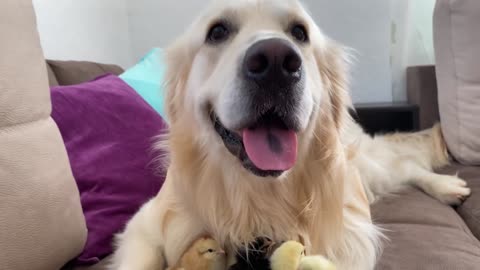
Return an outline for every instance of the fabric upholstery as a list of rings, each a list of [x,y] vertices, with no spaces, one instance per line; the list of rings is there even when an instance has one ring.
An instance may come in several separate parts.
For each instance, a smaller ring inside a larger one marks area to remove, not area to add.
[[[65,148],[57,127],[50,117],[51,110],[47,79],[47,72],[41,49],[31,0],[1,0],[0,6],[0,183],[0,269],[17,270],[29,269],[47,270],[58,269],[81,251],[86,239],[86,227],[80,203],[78,190],[73,179]]]
[[[59,84],[58,80],[57,79],[55,74],[49,64],[48,63],[46,64],[47,68],[48,77],[49,85],[52,86],[58,86]]]
[[[121,67],[115,65],[101,64],[92,62],[84,61],[66,61],[48,60],[47,62],[50,67],[54,73],[58,81],[59,85],[74,85],[89,81],[94,79],[99,76],[104,74],[109,73],[116,75],[122,74],[123,70]]]
[[[66,146],[74,176],[80,191],[82,204],[88,227],[88,240],[83,252],[76,260],[78,264],[85,265],[95,264],[112,252],[112,242],[114,234],[119,233],[142,205],[157,194],[163,182],[165,174],[154,161],[161,153],[152,150],[156,136],[166,131],[166,125],[159,114],[142,99],[133,89],[117,76],[111,75],[104,75],[93,81],[77,85],[51,88],[53,110],[51,115],[59,127]]]
[[[90,266],[75,266],[77,267],[72,266],[71,268],[63,269],[66,270],[104,270],[108,269],[108,267],[111,261],[110,262],[110,257],[107,257],[100,262],[94,265]]]
[[[412,270],[464,270],[477,269],[480,264],[480,243],[472,234],[461,218],[454,209],[441,203],[418,190],[411,188],[397,194],[392,195],[377,202],[372,208],[372,213],[374,220],[384,231],[389,240],[385,242],[385,248],[377,266],[376,270],[395,270],[399,269]]]
[[[49,94],[45,87],[45,65],[38,64],[42,56],[41,48],[37,41],[38,37],[35,27],[35,20],[33,12],[30,7],[30,1],[22,0],[23,1],[6,0],[8,1],[1,1],[0,12],[0,36],[1,40],[0,45],[0,66],[0,85],[1,89],[0,94],[0,126],[8,126],[31,122],[44,117],[50,113],[49,98]],[[42,87],[45,89],[37,91],[34,90]]]
[[[434,17],[434,35],[438,84],[439,104],[443,131],[450,151],[455,158],[462,163],[470,165],[480,165],[480,75],[480,36],[478,28],[480,24],[480,0],[438,0]]]

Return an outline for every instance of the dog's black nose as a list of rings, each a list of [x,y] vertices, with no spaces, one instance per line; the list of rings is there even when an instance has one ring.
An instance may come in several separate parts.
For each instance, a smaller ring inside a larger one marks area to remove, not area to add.
[[[286,40],[278,38],[270,38],[272,39],[263,40],[256,43],[249,48],[246,53],[243,66],[244,73],[247,79],[256,81],[262,83],[270,83],[276,81],[284,83],[295,83],[301,79],[302,60],[296,49]]]

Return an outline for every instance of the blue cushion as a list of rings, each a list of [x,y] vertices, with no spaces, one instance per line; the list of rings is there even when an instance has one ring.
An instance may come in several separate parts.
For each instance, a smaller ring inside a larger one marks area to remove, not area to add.
[[[145,56],[133,67],[127,70],[122,74],[119,77],[131,87],[156,111],[165,119],[167,119],[164,108],[164,92],[163,83],[166,67],[165,59],[163,50],[159,48],[156,48],[152,50]]]

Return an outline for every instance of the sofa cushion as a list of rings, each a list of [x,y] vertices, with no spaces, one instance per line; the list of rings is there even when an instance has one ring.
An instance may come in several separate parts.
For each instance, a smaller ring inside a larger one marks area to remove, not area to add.
[[[462,205],[457,208],[457,211],[464,220],[474,235],[480,240],[480,167],[470,166],[464,166],[456,164],[448,167],[441,170],[441,173],[452,174],[458,174],[460,178],[466,180],[468,184],[472,191],[471,195]]]
[[[146,55],[134,66],[127,70],[119,76],[122,79],[141,95],[166,121],[168,121],[164,107],[164,77],[166,70],[165,51],[159,48],[153,49]]]
[[[449,0],[438,0],[434,18],[434,33],[438,88],[440,116],[445,139],[450,151],[455,158],[462,163],[470,165],[480,165],[480,116],[480,72],[477,72],[480,68],[480,36],[478,28],[480,24],[480,1],[474,0],[453,1]]]
[[[47,62],[50,67],[55,75],[57,79],[59,85],[74,85],[86,82],[92,80],[101,75],[107,74],[108,73],[116,75],[122,74],[123,70],[121,67],[115,65],[101,64],[92,62],[84,61],[62,61],[48,60]]]
[[[112,257],[107,257],[98,263],[94,265],[90,266],[76,266],[66,269],[62,269],[65,270],[108,270],[111,263],[110,258]]]
[[[79,194],[72,175],[64,145],[57,127],[50,117],[51,110],[45,62],[41,49],[31,0],[1,0],[0,6],[0,191],[0,268],[16,270],[29,269],[47,270],[58,269],[81,251],[86,239],[86,226],[80,203]]]
[[[472,234],[461,218],[454,209],[441,203],[416,189],[411,188],[396,194],[382,199],[372,206],[372,213],[374,221],[382,227],[389,239],[385,244],[385,249],[376,268],[380,270],[389,269],[429,270],[448,269],[476,269],[480,263],[480,243]]]
[[[145,202],[157,194],[163,182],[164,176],[155,160],[158,155],[153,150],[153,144],[157,136],[166,130],[166,126],[159,114],[150,107],[135,91],[115,75],[106,75],[94,80],[80,85],[55,87],[51,89],[53,109],[52,116],[58,125],[66,145],[74,175],[81,194],[81,200],[89,231],[87,243],[83,251],[77,259],[77,265],[88,265],[97,263],[112,252],[112,240],[114,235],[122,230],[126,223]]]

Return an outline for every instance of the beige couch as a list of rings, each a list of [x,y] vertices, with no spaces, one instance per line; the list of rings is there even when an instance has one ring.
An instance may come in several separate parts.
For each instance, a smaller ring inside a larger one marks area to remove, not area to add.
[[[44,270],[71,269],[66,264],[80,252],[86,239],[86,228],[80,205],[78,192],[70,170],[64,146],[56,126],[49,117],[51,108],[47,80],[52,85],[63,85],[74,84],[89,80],[105,72],[118,74],[123,71],[115,66],[84,62],[49,61],[46,66],[40,47],[31,0],[0,0],[0,7],[0,270]],[[480,168],[458,166],[444,169],[451,174],[460,169],[460,175],[468,180],[473,188],[473,194],[462,207],[455,209],[441,204],[418,190],[410,189],[398,195],[383,200],[373,206],[373,219],[382,226],[391,240],[385,244],[385,250],[379,262],[378,269],[436,269],[480,269],[480,225],[476,225],[480,220]],[[409,69],[411,100],[421,105],[422,122],[425,128],[438,119],[438,106],[435,100],[437,88],[434,67],[422,67]],[[88,269],[105,270],[106,260]]]
[[[67,261],[80,252],[85,242],[86,230],[78,193],[69,165],[67,155],[59,131],[50,116],[51,108],[45,64],[40,46],[31,0],[1,0],[0,5],[0,185],[0,269],[58,269]]]

